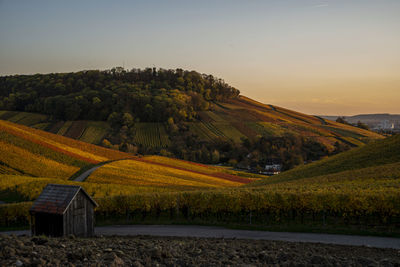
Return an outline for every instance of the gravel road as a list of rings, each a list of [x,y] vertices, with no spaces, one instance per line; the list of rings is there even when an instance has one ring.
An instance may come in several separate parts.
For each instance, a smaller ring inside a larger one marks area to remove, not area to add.
[[[95,166],[88,170],[84,172],[74,179],[74,181],[82,182],[86,180],[88,176],[89,176],[96,170],[104,165],[106,165],[104,164],[106,163]]]
[[[361,246],[381,248],[385,248],[400,249],[400,238],[377,237],[367,236],[340,235],[309,233],[276,232],[226,229],[221,227],[203,226],[178,225],[117,225],[113,226],[96,227],[95,231],[97,235],[112,236],[112,235],[125,236],[154,236],[177,237],[217,238],[251,239],[254,240],[268,240],[294,242],[319,243],[340,245]],[[3,234],[28,235],[30,231],[12,231],[10,232],[3,232]]]

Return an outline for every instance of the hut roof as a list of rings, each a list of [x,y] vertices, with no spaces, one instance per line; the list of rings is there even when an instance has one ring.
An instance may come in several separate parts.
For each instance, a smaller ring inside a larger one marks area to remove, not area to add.
[[[52,184],[48,184],[43,190],[39,197],[35,201],[32,206],[30,210],[31,213],[38,212],[57,214],[64,214],[67,209],[72,201],[81,190],[96,208],[98,205],[87,193],[81,186],[70,185]]]

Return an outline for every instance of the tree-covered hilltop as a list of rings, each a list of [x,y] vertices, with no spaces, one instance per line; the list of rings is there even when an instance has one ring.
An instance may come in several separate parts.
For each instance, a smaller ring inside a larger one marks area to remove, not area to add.
[[[263,104],[239,94],[240,92],[220,79],[193,71],[157,69],[153,68],[125,70],[122,67],[104,71],[84,71],[73,73],[63,73],[7,76],[0,77],[0,120],[5,120],[37,128],[68,137],[131,153],[150,154],[158,154],[197,162],[217,164],[221,163],[262,172],[267,166],[281,165],[283,171],[305,162],[314,161],[326,156],[338,153],[355,146],[360,146],[382,136],[366,130],[293,111],[273,105]]]
[[[201,74],[195,71],[186,71],[181,69],[171,70],[150,68],[126,70],[120,67],[104,71],[93,70],[70,73],[63,73],[7,76],[0,77],[0,109],[18,111],[34,112],[51,115],[56,119],[65,120],[109,120],[113,123],[122,124],[124,120],[129,120],[145,122],[167,122],[168,120],[176,122],[193,120],[196,116],[198,111],[209,110],[210,101],[217,101],[237,97],[240,92],[220,79],[216,78],[211,75]]]

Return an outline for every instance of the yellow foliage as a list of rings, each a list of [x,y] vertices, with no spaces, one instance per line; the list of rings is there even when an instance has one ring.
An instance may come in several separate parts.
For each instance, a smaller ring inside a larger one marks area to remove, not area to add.
[[[25,173],[35,176],[54,177],[67,179],[66,178],[70,177],[74,173],[80,169],[73,166],[66,165],[44,157],[40,155],[32,153],[26,150],[16,146],[9,144],[0,141],[0,162],[6,163],[7,165],[12,166]]]
[[[205,174],[201,174],[169,167],[162,166],[140,161],[132,160],[124,160],[111,163],[99,168],[93,173],[89,177],[87,181],[89,182],[118,184],[137,185],[162,186],[175,186],[204,187],[240,186],[241,183],[231,181],[215,177]]]

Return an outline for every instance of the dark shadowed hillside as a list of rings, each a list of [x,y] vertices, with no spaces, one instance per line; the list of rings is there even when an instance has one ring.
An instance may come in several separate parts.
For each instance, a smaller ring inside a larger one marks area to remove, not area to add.
[[[318,182],[318,179],[323,180],[328,177],[337,177],[341,180],[367,179],[394,178],[400,177],[399,167],[400,159],[400,135],[396,135],[385,139],[373,142],[365,146],[351,150],[317,162],[304,166],[299,167],[271,178],[264,179],[260,181],[253,183],[254,186],[261,185],[265,185],[315,177],[313,182]],[[337,174],[336,176],[332,174]]]

